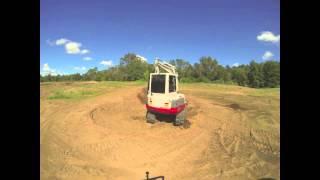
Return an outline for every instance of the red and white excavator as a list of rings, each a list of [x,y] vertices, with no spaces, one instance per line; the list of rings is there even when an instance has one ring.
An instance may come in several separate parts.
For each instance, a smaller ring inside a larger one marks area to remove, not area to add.
[[[155,68],[155,72],[150,74],[148,84],[148,91],[146,107],[147,109],[146,118],[148,123],[155,123],[157,120],[157,115],[160,114],[170,115],[174,120],[174,125],[183,125],[186,118],[186,108],[187,102],[184,94],[179,93],[179,89],[178,74],[176,71],[176,67],[166,62],[161,62],[156,59],[154,64]],[[161,72],[161,70],[165,72]]]

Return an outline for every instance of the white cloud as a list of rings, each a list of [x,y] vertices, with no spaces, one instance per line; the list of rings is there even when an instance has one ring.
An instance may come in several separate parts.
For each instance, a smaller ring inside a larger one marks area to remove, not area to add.
[[[47,40],[47,43],[52,46],[55,45],[60,46],[64,45],[66,52],[66,53],[71,54],[87,54],[91,52],[87,49],[81,49],[82,44],[78,42],[72,41],[68,39],[64,38],[59,38],[61,39],[58,39],[54,42],[49,41],[51,40]]]
[[[82,71],[86,70],[86,67],[82,66],[84,67],[74,67],[74,70],[78,70]]]
[[[263,54],[262,59],[264,60],[268,60],[274,56],[272,52],[268,51],[267,51]]]
[[[106,66],[112,66],[112,61],[110,60],[104,60],[99,63]]]
[[[68,42],[70,42],[70,40],[63,38],[56,40],[56,43],[54,44],[59,45],[63,45],[67,43]]]
[[[136,57],[137,57],[141,60],[147,62],[147,59],[146,58],[142,56],[137,54]]]
[[[257,40],[262,41],[274,43],[276,43],[280,42],[280,35],[274,35],[272,32],[268,31],[264,31],[262,32],[261,33],[261,34],[257,36]]]
[[[237,67],[241,64],[237,63],[235,63],[230,66],[232,67]]]
[[[83,60],[86,61],[91,61],[93,59],[90,57],[84,57]]]
[[[77,42],[69,42],[65,44],[65,48],[67,53],[70,54],[77,54],[81,53],[80,46],[81,48],[82,44]]]
[[[43,76],[45,76],[50,74],[52,76],[63,75],[67,74],[65,73],[55,69],[51,68],[48,63],[44,63],[46,64],[43,64],[42,70],[40,70],[40,74]]]
[[[50,71],[50,68],[48,64],[46,62],[43,66],[43,71]]]
[[[47,64],[49,63],[45,63],[43,66],[41,74],[46,75],[48,75],[49,74],[54,76],[58,74],[57,73],[55,69],[49,68],[51,67]]]
[[[81,54],[86,54],[90,52],[88,49],[83,49],[82,51],[81,49]]]

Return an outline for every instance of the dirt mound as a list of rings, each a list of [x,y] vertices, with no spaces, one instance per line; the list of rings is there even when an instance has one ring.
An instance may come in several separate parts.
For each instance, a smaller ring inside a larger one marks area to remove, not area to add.
[[[138,98],[141,104],[146,104],[147,102],[147,88],[141,88],[140,92],[137,94],[137,98]]]
[[[199,111],[200,111],[200,107],[195,105],[191,102],[191,103],[189,102],[187,106],[187,118],[192,118],[198,115]]]
[[[278,166],[274,163],[279,157],[277,146],[272,140],[278,137],[277,133],[270,135],[266,132],[253,130],[246,126],[246,118],[244,114],[237,112],[232,109],[241,109],[240,105],[231,105],[227,107],[215,105],[210,101],[186,94],[189,103],[187,107],[188,113],[186,122],[183,126],[177,127],[165,121],[152,124],[146,123],[145,116],[146,110],[143,104],[146,100],[146,89],[133,87],[128,89],[123,89],[72,105],[59,106],[56,112],[42,110],[48,114],[42,114],[42,118],[46,119],[45,124],[41,126],[41,179],[135,179],[141,179],[145,177],[145,172],[158,176],[163,175],[167,179],[201,179],[205,180],[220,179],[256,179],[264,177],[278,177],[277,170]]]

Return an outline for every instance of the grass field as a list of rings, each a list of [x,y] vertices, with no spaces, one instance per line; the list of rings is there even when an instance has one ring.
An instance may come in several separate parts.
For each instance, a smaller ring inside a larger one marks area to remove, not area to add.
[[[41,98],[46,98],[52,100],[58,99],[69,100],[76,100],[87,99],[85,98],[101,95],[101,94],[110,92],[118,88],[122,88],[127,87],[141,85],[145,83],[145,82],[138,81],[134,82],[126,82],[110,81],[108,82],[74,82],[76,83],[71,82],[67,82],[47,83],[43,83],[42,82],[41,87],[43,87],[41,92],[42,92]]]
[[[188,108],[188,120],[189,126],[175,127],[171,123],[161,122],[152,125],[145,123],[145,107],[140,97],[145,95],[146,82],[72,82],[40,83],[41,135],[41,173],[42,179],[140,179],[144,177],[144,173],[147,169],[154,174],[163,175],[169,179],[237,179],[280,178],[280,88],[256,89],[231,85],[199,83],[192,83],[180,84],[180,91],[185,94],[189,103]],[[168,168],[167,164],[175,164]]]
[[[184,93],[211,100],[224,106],[230,106],[236,109],[242,110],[248,117],[252,125],[259,129],[270,128],[264,126],[269,126],[276,125],[279,129],[280,119],[280,88],[270,88],[258,89],[236,86],[230,85],[212,84],[199,83],[195,84],[182,84],[181,88]],[[275,123],[271,122],[275,121]]]

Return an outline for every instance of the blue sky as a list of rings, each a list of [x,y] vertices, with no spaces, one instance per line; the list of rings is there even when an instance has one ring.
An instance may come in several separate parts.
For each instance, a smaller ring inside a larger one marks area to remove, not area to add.
[[[43,74],[47,72],[68,74],[78,72],[82,73],[93,67],[104,69],[119,63],[119,59],[126,53],[131,52],[138,54],[146,58],[149,63],[153,63],[155,56],[164,59],[171,59],[182,58],[192,63],[198,62],[201,56],[211,56],[217,59],[222,65],[247,64],[253,59],[260,62],[270,59],[280,60],[280,0],[199,0],[195,1],[179,0],[95,0],[41,0],[40,19],[40,70]]]

